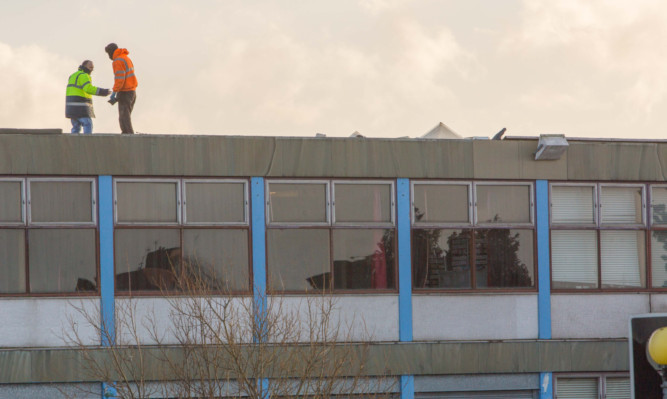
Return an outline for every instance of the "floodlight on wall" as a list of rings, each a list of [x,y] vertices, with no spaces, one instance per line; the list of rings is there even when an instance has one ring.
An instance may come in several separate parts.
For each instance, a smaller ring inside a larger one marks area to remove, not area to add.
[[[558,160],[566,150],[569,145],[564,135],[556,134],[546,134],[540,136],[536,153],[535,154],[535,160]]]

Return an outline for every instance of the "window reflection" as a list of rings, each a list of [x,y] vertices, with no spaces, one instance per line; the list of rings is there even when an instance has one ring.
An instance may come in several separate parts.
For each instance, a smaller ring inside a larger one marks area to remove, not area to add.
[[[80,291],[95,291],[97,287],[96,280],[96,242],[94,229],[34,229],[29,232],[29,255],[30,263],[29,278],[30,292],[37,293],[73,292]]]
[[[413,285],[417,288],[442,288],[455,289],[471,287],[471,274],[470,270],[471,256],[471,230],[451,229],[415,229],[413,233],[412,257],[413,271]]]
[[[334,259],[333,263],[334,277],[334,289],[386,289],[395,287],[394,278],[394,231],[390,229],[338,229],[333,231],[333,237]]]
[[[475,231],[475,241],[476,287],[481,288],[495,288],[532,287],[534,283],[533,272],[533,230],[487,229],[480,229]]]
[[[185,229],[183,233],[183,263],[192,273],[196,273],[196,278],[204,279],[205,285],[214,289],[227,292],[234,291],[245,291],[249,290],[248,261],[248,235],[247,230],[235,229]]]
[[[176,285],[173,270],[180,261],[181,251],[180,246],[179,231],[175,229],[121,229],[116,232],[115,252],[116,264],[116,289],[120,291],[173,289]]]
[[[329,230],[323,229],[269,229],[267,233],[268,268],[268,278],[272,290],[298,291],[329,288],[331,279],[329,268],[330,261],[329,244]]]
[[[471,265],[473,261],[472,250],[474,242],[474,275],[476,288],[497,288],[530,287],[534,286],[533,245],[533,230],[487,229],[414,229],[413,234],[412,256],[413,264],[413,287],[420,288],[463,289],[472,287],[472,276]]]

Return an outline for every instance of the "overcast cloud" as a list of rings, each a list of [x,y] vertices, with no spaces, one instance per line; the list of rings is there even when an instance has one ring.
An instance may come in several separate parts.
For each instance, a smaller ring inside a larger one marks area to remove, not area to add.
[[[102,48],[112,40],[130,51],[140,84],[133,122],[138,132],[151,133],[313,136],[317,131],[332,136],[348,136],[355,130],[370,137],[420,136],[441,121],[463,136],[489,136],[506,126],[510,135],[565,134],[572,137],[664,138],[667,125],[667,51],[667,2],[656,0],[430,0],[255,1],[217,0],[77,1],[23,0],[0,5],[0,72],[5,84],[0,100],[0,127],[69,129],[69,121],[64,118],[64,93],[67,78],[85,58],[95,61],[93,84],[107,88],[113,84],[110,62]],[[97,96],[95,100],[95,132],[119,132],[116,109]]]

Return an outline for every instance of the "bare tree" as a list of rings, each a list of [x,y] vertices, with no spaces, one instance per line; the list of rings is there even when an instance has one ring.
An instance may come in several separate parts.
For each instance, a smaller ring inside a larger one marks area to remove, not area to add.
[[[396,386],[396,379],[381,375],[368,376],[366,370],[369,360],[370,334],[366,333],[364,339],[355,338],[353,325],[363,324],[359,319],[352,323],[341,318],[335,297],[324,291],[302,297],[299,305],[288,304],[282,296],[260,297],[259,302],[247,295],[233,295],[208,267],[202,266],[196,261],[183,261],[171,266],[169,274],[160,274],[160,280],[151,283],[170,288],[162,293],[169,312],[139,306],[139,299],[131,297],[116,302],[115,332],[105,326],[98,314],[92,314],[82,306],[76,308],[81,316],[93,326],[108,345],[104,347],[93,347],[87,344],[72,321],[66,334],[67,340],[78,348],[89,379],[106,382],[116,397],[125,398],[171,397],[182,398],[201,398],[244,397],[249,398],[290,397],[328,398],[337,395],[351,395],[363,397],[390,397]]]

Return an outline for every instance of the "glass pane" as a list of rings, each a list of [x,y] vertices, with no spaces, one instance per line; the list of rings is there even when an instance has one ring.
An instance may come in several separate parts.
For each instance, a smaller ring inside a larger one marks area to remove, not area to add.
[[[598,378],[558,378],[556,385],[556,397],[559,399],[599,399],[598,388]]]
[[[177,182],[118,182],[116,186],[117,204],[117,218],[118,222],[175,223],[178,221],[177,216]]]
[[[552,195],[551,204],[552,204],[551,211],[552,222],[555,224],[566,224],[570,225],[585,224],[595,224],[594,189],[592,186],[552,186],[551,195]]]
[[[334,185],[335,193],[335,214],[336,222],[391,222],[391,184],[348,184],[338,183]]]
[[[22,213],[22,201],[21,182],[15,181],[0,181],[0,223],[7,222],[5,223],[23,222]]]
[[[334,289],[395,289],[394,264],[394,229],[338,229],[333,231],[334,277]]]
[[[531,221],[530,216],[530,187],[527,185],[481,185],[479,183],[476,187],[477,215],[477,223],[528,223]]]
[[[638,187],[616,187],[602,186],[600,199],[601,203],[601,222],[604,224],[638,224],[642,223],[642,189]]]
[[[631,393],[630,378],[626,377],[606,377],[606,399],[631,399]]]
[[[329,288],[331,283],[329,240],[329,230],[321,229],[268,229],[267,236],[268,281],[272,290],[300,291]]]
[[[667,231],[651,231],[651,262],[652,272],[651,276],[652,282],[652,287],[661,288],[667,288]]]
[[[31,229],[29,233],[29,284],[31,293],[64,293],[80,291],[94,291],[98,288],[96,284],[97,266],[95,229]]]
[[[617,231],[604,230],[600,232],[602,288],[609,288],[638,287],[644,287],[646,279],[645,254],[646,254],[645,241],[645,233],[642,231]]]
[[[322,183],[297,184],[287,183],[269,183],[269,216],[271,222],[291,222],[296,223],[319,222],[327,222],[326,203],[326,184]]]
[[[186,229],[183,233],[184,264],[192,270],[198,271],[209,287],[226,292],[235,291],[249,291],[249,271],[248,231],[244,229]]]
[[[22,293],[26,291],[25,272],[25,233],[23,229],[6,229],[0,230],[0,293]]]
[[[414,214],[415,224],[432,222],[449,223],[470,223],[469,200],[469,187],[466,185],[445,185],[423,184],[414,184]]]
[[[176,229],[117,229],[115,235],[115,256],[116,290],[120,291],[137,290],[171,290],[176,289],[176,282],[173,271],[179,266],[181,253],[180,244],[180,231]]]
[[[651,194],[652,223],[662,225],[667,224],[667,187],[652,187]]]
[[[597,231],[551,230],[551,237],[552,259],[552,287],[558,289],[577,289],[598,288],[598,264]]]
[[[441,288],[445,289],[470,288],[471,284],[471,230],[449,229],[414,229],[412,235],[412,252],[413,286],[417,288]]]
[[[193,183],[189,182],[185,184],[186,190],[186,201],[185,210],[188,223],[241,223],[246,221],[245,214],[245,185],[241,183]]]
[[[474,230],[475,240],[476,288],[499,288],[534,287],[534,261],[533,230],[486,229]]]
[[[30,198],[31,222],[92,222],[92,211],[91,182],[87,181],[83,182],[63,181],[32,181],[30,184]]]

